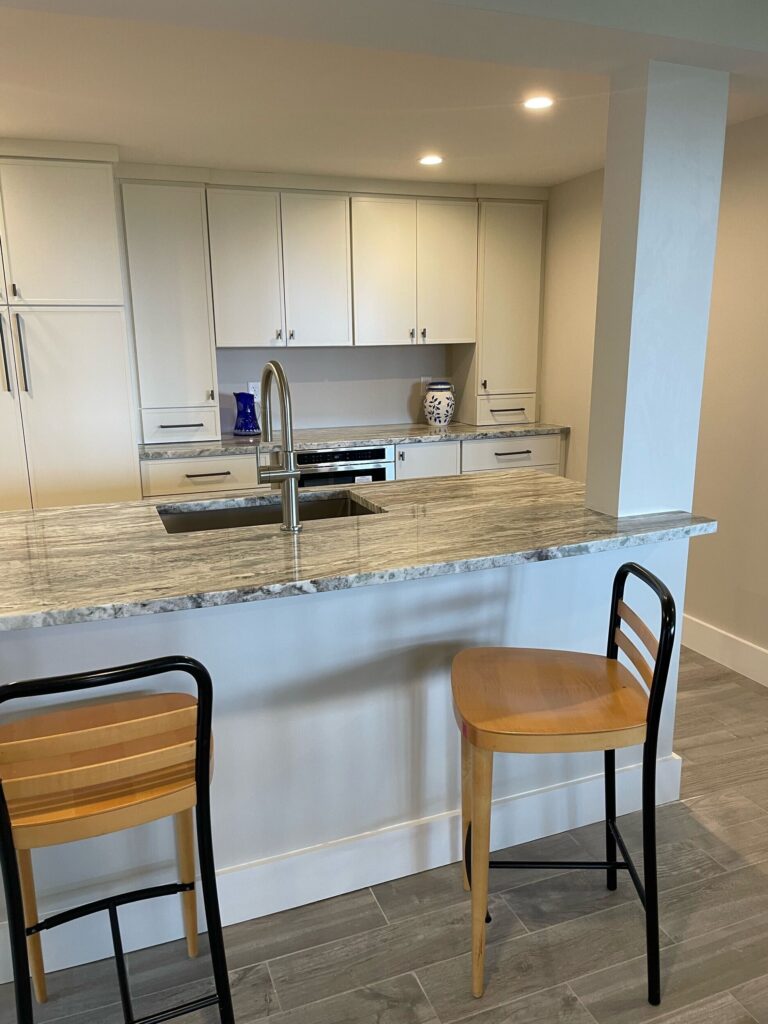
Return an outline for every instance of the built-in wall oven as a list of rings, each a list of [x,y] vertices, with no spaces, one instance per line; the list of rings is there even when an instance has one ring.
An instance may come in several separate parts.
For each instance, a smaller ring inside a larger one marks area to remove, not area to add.
[[[346,449],[299,450],[295,455],[300,472],[299,487],[334,486],[368,482],[380,482],[394,480],[395,474],[394,445],[383,445],[368,447],[358,447]]]

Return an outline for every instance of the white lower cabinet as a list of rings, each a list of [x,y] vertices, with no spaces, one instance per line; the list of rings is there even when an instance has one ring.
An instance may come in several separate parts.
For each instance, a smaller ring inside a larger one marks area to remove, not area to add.
[[[460,471],[460,441],[441,441],[435,442],[408,444],[396,446],[396,480],[420,478],[458,475]]]
[[[145,497],[168,495],[191,495],[202,492],[254,489],[258,484],[256,455],[241,456],[214,456],[209,458],[148,460],[141,463],[142,490]]]
[[[145,443],[162,443],[207,440],[216,435],[218,428],[218,415],[212,407],[180,408],[142,410],[142,424]]]
[[[33,504],[35,508],[130,500],[140,497],[137,449],[133,426],[123,309],[58,307],[13,311],[13,341],[17,356],[18,395]]]
[[[12,343],[9,311],[3,308],[0,312],[0,510],[18,510],[31,508],[31,496],[22,425],[20,404],[18,400],[19,385],[15,367],[14,347]]]
[[[518,435],[516,436],[462,442],[461,467],[462,473],[529,467],[539,468],[544,467],[559,466],[561,451],[561,442],[560,435]]]

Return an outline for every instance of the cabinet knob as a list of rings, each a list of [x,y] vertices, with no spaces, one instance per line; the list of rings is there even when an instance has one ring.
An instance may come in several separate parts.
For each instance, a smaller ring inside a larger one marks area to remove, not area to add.
[[[481,383],[482,388],[487,391],[488,383],[487,379],[483,379]]]
[[[16,284],[12,282],[12,293],[14,297],[18,296],[18,289]]]
[[[208,399],[212,401],[215,399],[215,391],[212,389],[210,389],[207,394],[208,395]]]
[[[421,329],[421,335],[422,339],[426,342],[427,338],[427,328],[425,327]]]
[[[416,338],[416,328],[411,328],[409,333],[411,341],[414,341]]]
[[[403,451],[399,451],[401,452],[398,452],[398,460],[404,463],[405,459],[405,454],[407,454]]]
[[[282,329],[278,328],[277,330],[276,328],[275,336],[277,340],[281,340],[283,335]]]
[[[293,340],[295,337],[295,332],[294,330],[290,330],[288,334],[288,336],[289,340]]]

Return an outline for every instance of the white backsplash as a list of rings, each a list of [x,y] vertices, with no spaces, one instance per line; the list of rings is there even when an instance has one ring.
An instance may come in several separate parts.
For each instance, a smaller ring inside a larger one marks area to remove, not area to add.
[[[217,355],[222,434],[231,433],[235,420],[234,391],[245,391],[249,381],[259,381],[264,363],[270,358],[277,358],[284,365],[290,384],[294,410],[294,425],[300,428],[416,422],[423,421],[422,398],[422,377],[445,377],[448,367],[448,345],[402,347],[259,349],[219,349]]]

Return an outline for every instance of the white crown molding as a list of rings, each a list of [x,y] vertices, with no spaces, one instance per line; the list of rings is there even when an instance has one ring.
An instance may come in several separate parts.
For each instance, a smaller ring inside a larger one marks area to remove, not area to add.
[[[119,159],[119,151],[117,146],[112,144],[62,141],[6,138],[0,138],[0,157],[79,160],[93,162],[104,162],[116,164]]]

